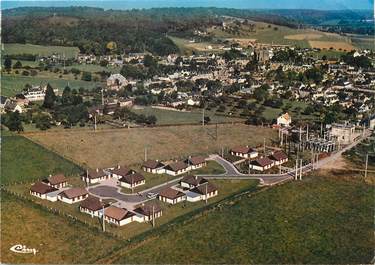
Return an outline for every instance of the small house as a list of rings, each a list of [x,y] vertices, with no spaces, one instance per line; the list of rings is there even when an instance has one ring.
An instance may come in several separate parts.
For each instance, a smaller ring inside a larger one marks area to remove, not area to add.
[[[145,180],[144,176],[138,173],[133,173],[135,174],[130,174],[122,177],[122,178],[119,179],[120,183],[120,186],[132,189],[138,186],[145,184]]]
[[[175,204],[182,201],[186,200],[186,195],[182,192],[169,187],[160,192],[158,196],[158,199],[161,201],[172,204]]]
[[[47,194],[53,192],[57,191],[59,189],[57,189],[42,182],[38,182],[34,184],[33,184],[30,189],[30,194],[39,198],[43,199],[47,199]]]
[[[98,169],[98,168],[95,170],[87,170],[87,172],[81,175],[84,182],[91,184],[98,183],[102,181],[106,180],[110,178],[110,174],[106,171],[102,169]]]
[[[272,160],[273,160],[275,165],[280,165],[286,163],[288,161],[288,157],[287,154],[286,154],[282,151],[277,151],[275,152],[268,157]]]
[[[51,175],[47,178],[43,180],[43,182],[50,186],[51,186],[57,189],[63,188],[67,186],[67,181],[66,177],[62,174],[58,174],[51,176]]]
[[[201,200],[205,200],[213,197],[218,195],[218,191],[216,187],[212,184],[208,182],[205,183],[205,184],[198,186],[192,189],[186,193],[187,199],[187,201],[194,202],[196,202]]]
[[[258,152],[254,149],[248,146],[240,146],[231,149],[230,152],[231,155],[248,159],[256,158],[258,156]]]
[[[86,189],[82,188],[73,188],[66,190],[58,194],[58,200],[59,200],[66,203],[71,204],[85,200],[88,197],[88,193]]]
[[[204,157],[200,156],[195,156],[187,159],[186,162],[190,167],[192,170],[200,168],[207,165],[207,163]]]
[[[291,123],[292,122],[291,117],[288,113],[285,113],[281,115],[277,118],[277,125],[285,127],[289,127]]]
[[[142,166],[142,171],[143,169],[146,173],[147,172],[155,174],[161,174],[165,173],[164,165],[165,167],[165,165],[157,160],[149,160],[145,162],[144,162]]]
[[[134,212],[136,212],[135,221],[142,222],[152,221],[154,219],[158,218],[162,216],[162,210],[159,204],[153,203],[148,203],[140,206],[135,209]]]
[[[264,171],[269,169],[273,167],[274,165],[274,161],[267,157],[264,157],[257,159],[250,162],[250,166],[249,164],[250,169],[253,169],[259,171]]]
[[[104,208],[108,205],[106,205],[100,201],[97,197],[89,196],[89,197],[81,202],[79,206],[79,210],[84,213],[91,215],[91,217],[98,217],[102,216],[103,207]]]
[[[187,175],[189,176],[185,176],[180,182],[180,186],[183,188],[191,189],[200,185],[204,184],[208,182],[207,180],[199,176]]]
[[[135,214],[131,212],[126,209],[113,206],[108,206],[104,211],[104,218],[107,222],[112,223],[118,226],[122,226],[128,224],[133,221],[134,221]]]
[[[189,167],[185,162],[179,161],[180,162],[175,162],[170,164],[165,167],[165,173],[174,176],[179,175],[188,172],[189,168]]]
[[[121,179],[121,178],[131,174],[134,174],[135,172],[135,171],[129,168],[125,167],[117,166],[116,168],[112,169],[109,170],[110,176],[117,179]]]

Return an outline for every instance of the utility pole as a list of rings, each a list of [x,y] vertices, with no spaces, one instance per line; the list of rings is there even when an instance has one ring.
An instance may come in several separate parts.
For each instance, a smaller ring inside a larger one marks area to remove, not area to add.
[[[299,158],[298,160],[298,156],[297,154],[295,169],[295,180],[297,180],[298,174],[298,164]]]
[[[264,154],[266,157],[266,139],[264,137],[263,145],[263,150],[264,148],[263,152],[264,150]]]
[[[105,232],[105,216],[104,207],[104,203],[102,206],[102,224],[103,232]]]
[[[101,92],[101,96],[102,106],[104,106],[104,97],[103,90],[104,90],[102,87]]]
[[[208,197],[207,199],[208,193],[207,194],[208,190],[208,187],[207,189],[208,183],[209,182],[206,182],[205,189],[205,194],[206,192],[205,197],[205,204],[206,204],[209,202],[207,201]]]
[[[152,226],[155,227],[155,214],[154,205],[152,205]]]
[[[205,110],[203,107],[202,118],[202,124],[203,128],[205,124],[204,116],[205,114]]]
[[[86,188],[88,185],[88,169],[86,169],[86,180],[85,178]]]
[[[368,152],[366,155],[365,170],[365,176],[363,177],[367,178],[368,164]]]
[[[307,123],[306,134],[306,141],[310,140],[309,139],[309,126]]]
[[[300,168],[299,179],[302,180],[302,175],[303,165],[303,161],[304,160],[300,159]]]
[[[147,146],[145,146],[144,151],[144,161],[147,161]]]
[[[221,150],[221,156],[224,157],[224,147],[222,147]]]
[[[216,123],[216,135],[215,139],[217,142],[218,138],[218,123]]]
[[[97,127],[96,112],[94,115],[94,131],[96,131]]]

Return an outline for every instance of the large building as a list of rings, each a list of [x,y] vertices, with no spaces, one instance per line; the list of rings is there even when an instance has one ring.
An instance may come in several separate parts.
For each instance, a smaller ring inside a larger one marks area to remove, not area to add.
[[[348,123],[341,124],[337,123],[332,124],[330,135],[333,138],[339,143],[344,145],[349,144],[353,142],[356,136],[355,129],[355,125]]]

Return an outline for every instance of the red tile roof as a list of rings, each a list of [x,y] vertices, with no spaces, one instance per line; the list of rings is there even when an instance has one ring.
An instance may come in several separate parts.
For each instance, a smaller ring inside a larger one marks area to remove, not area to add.
[[[183,192],[173,189],[169,187],[163,190],[159,193],[159,196],[164,197],[171,199],[177,199],[177,198],[185,196],[185,194]]]
[[[33,192],[35,192],[41,194],[45,194],[59,190],[55,188],[41,182],[38,182],[31,186],[30,190]]]

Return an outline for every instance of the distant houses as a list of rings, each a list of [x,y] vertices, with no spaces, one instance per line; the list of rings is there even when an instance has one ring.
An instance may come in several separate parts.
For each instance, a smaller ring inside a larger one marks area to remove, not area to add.
[[[170,164],[168,164],[165,168],[165,173],[170,175],[175,176],[183,174],[187,172],[188,172],[189,168],[188,164],[184,163],[186,162],[179,161],[178,162],[174,162]]]
[[[161,174],[165,173],[164,165],[165,167],[165,165],[157,160],[149,160],[145,162],[144,162],[142,166],[142,170],[143,170],[146,172],[156,174]]]
[[[281,115],[277,118],[277,125],[284,127],[288,127],[290,126],[292,121],[291,116],[287,113],[285,113]]]
[[[207,182],[205,183],[200,185],[190,190],[186,193],[187,199],[187,201],[192,202],[196,202],[202,200],[207,200],[213,197],[218,195],[218,190],[214,184]]]
[[[259,171],[264,171],[269,169],[273,167],[275,162],[269,158],[267,157],[263,157],[255,160],[250,161],[250,162],[249,166],[251,170],[252,169]]]
[[[39,198],[43,199],[47,199],[47,194],[57,191],[59,190],[42,182],[38,182],[34,184],[33,184],[30,189],[30,194]]]

